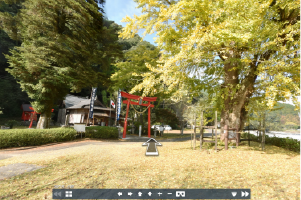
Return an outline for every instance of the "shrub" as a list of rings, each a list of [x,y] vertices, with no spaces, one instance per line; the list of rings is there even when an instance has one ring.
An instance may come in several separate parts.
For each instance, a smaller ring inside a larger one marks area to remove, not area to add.
[[[19,123],[15,120],[9,120],[7,123],[7,124],[12,130],[13,126],[14,126],[18,124]]]
[[[117,127],[101,126],[89,126],[91,127],[86,127],[86,137],[93,138],[110,139],[118,139],[119,135],[118,134],[118,129]]]
[[[296,139],[288,138],[278,138],[274,136],[275,137],[270,137],[267,135],[265,135],[265,143],[268,144],[274,145],[282,148],[297,152],[300,152],[300,141]],[[253,141],[258,142],[260,138],[254,135],[250,134],[250,139]],[[248,134],[246,133],[244,133],[240,136],[243,138],[248,138]]]
[[[0,148],[16,147],[25,146],[32,146],[41,145],[49,143],[61,142],[73,140],[74,139],[76,135],[76,131],[72,128],[53,128],[51,129],[16,129],[0,130]]]

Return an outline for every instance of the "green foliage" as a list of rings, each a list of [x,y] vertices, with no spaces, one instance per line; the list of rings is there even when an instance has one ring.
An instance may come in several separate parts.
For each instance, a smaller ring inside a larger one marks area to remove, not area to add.
[[[256,127],[256,129],[259,125],[259,120],[263,121],[263,115],[264,111],[266,114],[265,118],[266,128],[273,132],[273,130],[278,131],[292,129],[297,129],[300,125],[300,118],[298,113],[299,112],[295,110],[296,107],[292,105],[283,103],[277,103],[273,109],[269,110],[257,104],[254,104],[254,102],[251,102],[249,106],[249,112],[250,124]]]
[[[282,148],[290,150],[296,152],[300,152],[300,141],[296,139],[286,138],[269,137],[268,135],[265,135],[265,143],[268,144],[274,145]],[[250,134],[250,139],[253,141],[258,142],[260,138],[252,134]],[[248,134],[246,133],[244,133],[240,136],[243,138],[248,138]]]
[[[125,60],[121,61],[116,64],[116,72],[110,77],[114,84],[112,87],[115,90],[122,88],[127,91],[129,91],[137,85],[143,81],[143,79],[141,75],[150,71],[146,63],[152,64],[156,64],[159,55],[159,51],[156,47],[148,45],[140,41],[136,46],[132,46],[130,50],[126,51],[125,56]]]
[[[0,107],[3,108],[3,116],[1,117],[11,117],[16,116],[21,118],[22,112],[21,106],[23,102],[27,102],[31,100],[26,93],[22,91],[19,84],[14,79],[11,75],[0,77],[0,99],[1,99],[0,103]]]
[[[110,58],[119,56],[121,52],[119,44],[110,42],[118,39],[116,32],[119,30],[115,27],[103,27],[103,15],[100,11],[101,9],[95,1],[84,1],[78,2],[73,0],[59,1],[47,1],[27,0],[22,3],[22,8],[18,13],[17,19],[10,12],[0,13],[0,20],[14,21],[16,23],[3,23],[3,28],[9,35],[11,39],[17,40],[22,42],[21,47],[16,47],[6,56],[11,68],[6,70],[20,81],[21,88],[35,101],[31,103],[37,112],[45,113],[49,117],[54,101],[64,98],[70,89],[77,92],[87,86],[91,87],[100,84],[99,80],[105,81],[105,75],[104,71],[108,69],[110,62]],[[18,37],[14,37],[13,30],[18,30]]]
[[[102,92],[101,90],[102,101],[106,107],[109,103],[109,99],[107,97],[107,93],[104,89]]]
[[[111,139],[117,139],[119,137],[118,133],[118,129],[116,127],[100,126],[89,126],[91,127],[86,127],[86,137],[91,138]]]
[[[12,130],[13,126],[14,126],[18,124],[19,123],[15,120],[10,120],[6,123]]]
[[[183,0],[179,1],[151,1],[137,0],[138,8],[142,8],[142,14],[133,18],[126,16],[122,22],[128,22],[119,37],[126,38],[132,38],[139,30],[144,29],[146,34],[156,32],[156,40],[162,56],[157,64],[148,66],[151,72],[142,74],[143,81],[134,87],[132,92],[142,92],[144,96],[155,95],[158,91],[157,87],[167,84],[167,93],[171,93],[175,99],[179,98],[183,89],[191,88],[197,91],[205,90],[218,109],[221,110],[222,124],[229,121],[229,125],[242,127],[246,115],[245,108],[248,104],[250,98],[257,92],[263,93],[265,100],[265,107],[272,108],[277,101],[282,101],[292,97],[296,106],[300,105],[295,101],[300,94],[300,2],[293,0],[284,1],[230,0],[226,2],[220,1]]]
[[[143,124],[141,122],[137,121],[135,122],[134,123],[135,129],[134,133],[137,134],[139,134],[139,126],[141,125],[143,128]]]
[[[0,148],[18,147],[29,146],[34,146],[46,144],[51,143],[69,141],[74,139],[76,135],[76,131],[72,128],[54,128],[50,129],[16,129],[0,130]]]
[[[13,23],[12,18],[6,17],[0,17],[0,29],[0,88],[0,107],[3,109],[2,112],[3,115],[0,117],[11,117],[16,116],[21,117],[22,111],[20,108],[22,103],[28,102],[31,100],[26,93],[21,90],[19,85],[13,76],[9,75],[5,70],[9,65],[6,58],[5,58],[4,54],[8,54],[10,49],[11,49],[15,46],[20,46],[20,41],[15,41],[9,37],[9,35],[3,30],[6,30],[2,24],[8,24]],[[10,14],[15,17],[21,7],[21,1],[17,1],[10,5],[6,4],[5,1],[0,1],[0,16],[2,16],[1,13],[6,12],[10,13]]]
[[[158,108],[154,110],[154,111],[156,115],[156,120],[153,122],[157,122],[164,123],[165,125],[169,125],[173,128],[171,129],[175,129],[177,128],[177,124],[179,124],[179,120],[175,114],[168,109],[162,109]]]
[[[133,38],[125,39],[120,38],[118,41],[118,42],[122,47],[123,52],[125,53],[136,48],[137,46],[141,45],[146,46],[146,48],[150,50],[154,50],[156,47],[150,43],[146,41],[142,41],[144,40],[137,34],[135,34],[135,36]],[[120,26],[120,31],[122,28],[122,26]]]

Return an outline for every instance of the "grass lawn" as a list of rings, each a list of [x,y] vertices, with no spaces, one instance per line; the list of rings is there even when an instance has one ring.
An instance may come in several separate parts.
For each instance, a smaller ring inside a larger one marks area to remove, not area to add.
[[[137,189],[158,188],[185,188],[189,189],[198,188],[210,189],[227,188],[251,189],[252,199],[300,199],[300,154],[288,151],[274,146],[266,145],[266,152],[260,151],[259,143],[251,142],[251,147],[246,146],[247,142],[242,142],[242,146],[237,149],[223,150],[216,153],[205,150],[200,152],[198,145],[196,150],[191,150],[191,141],[181,142],[162,142],[163,146],[158,147],[159,157],[145,156],[146,147],[142,147],[142,143],[135,142],[109,143],[105,141],[98,145],[87,145],[52,151],[21,155],[2,160],[0,160],[0,166],[16,163],[23,163],[34,164],[46,167],[41,169],[0,181],[0,199],[52,199],[52,189],[57,185],[72,185],[76,188],[115,188],[126,189],[133,188]]]

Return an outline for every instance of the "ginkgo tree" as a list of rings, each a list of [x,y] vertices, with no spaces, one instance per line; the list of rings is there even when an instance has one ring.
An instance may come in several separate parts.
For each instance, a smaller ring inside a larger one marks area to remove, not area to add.
[[[120,37],[127,38],[131,37],[141,29],[145,29],[144,35],[156,32],[157,36],[155,41],[162,54],[160,61],[156,65],[146,64],[151,72],[143,74],[144,80],[133,88],[132,92],[143,90],[144,95],[155,94],[155,86],[164,82],[168,87],[168,91],[172,93],[174,97],[179,98],[180,93],[178,93],[183,86],[189,84],[192,92],[198,92],[204,89],[209,94],[211,101],[214,100],[221,111],[221,126],[227,125],[242,129],[247,115],[246,108],[254,92],[260,90],[264,93],[268,108],[272,108],[278,100],[285,100],[291,97],[297,105],[297,97],[300,93],[300,69],[299,65],[300,55],[300,2],[295,0],[282,1],[278,0],[263,1],[255,0],[229,0],[225,1],[191,0],[137,0],[138,8],[142,8],[142,15],[131,18],[127,16],[122,20],[128,24],[120,33]]]

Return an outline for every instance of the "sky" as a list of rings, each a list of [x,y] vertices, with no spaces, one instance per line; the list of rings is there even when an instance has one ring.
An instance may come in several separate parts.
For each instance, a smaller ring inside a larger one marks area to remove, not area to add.
[[[105,14],[108,18],[108,19],[113,21],[118,24],[123,26],[123,27],[127,26],[125,22],[121,22],[122,18],[123,18],[127,15],[131,17],[133,17],[135,13],[138,17],[139,16],[143,13],[141,13],[141,9],[137,9],[137,4],[132,0],[106,0],[105,6],[104,9],[106,14]],[[155,43],[153,38],[157,36],[154,32],[154,34],[145,36],[144,39],[145,40],[157,46]],[[145,31],[139,31],[138,33],[142,38],[143,36],[143,32]],[[284,103],[288,103],[293,105],[292,101],[287,101]],[[300,96],[299,98],[298,97],[300,103]]]
[[[123,18],[127,15],[131,17],[133,17],[135,13],[138,16],[142,15],[141,14],[141,9],[137,9],[137,4],[132,0],[106,0],[105,6],[104,8],[106,15],[108,18],[108,19],[113,21],[118,24],[123,26],[123,27],[127,26],[125,22],[121,22],[122,18]],[[158,46],[154,43],[154,39],[152,39],[156,36],[155,32],[154,34],[145,36],[144,40],[149,42],[152,44]],[[143,36],[143,32],[145,31],[139,31],[138,33],[142,38]]]

